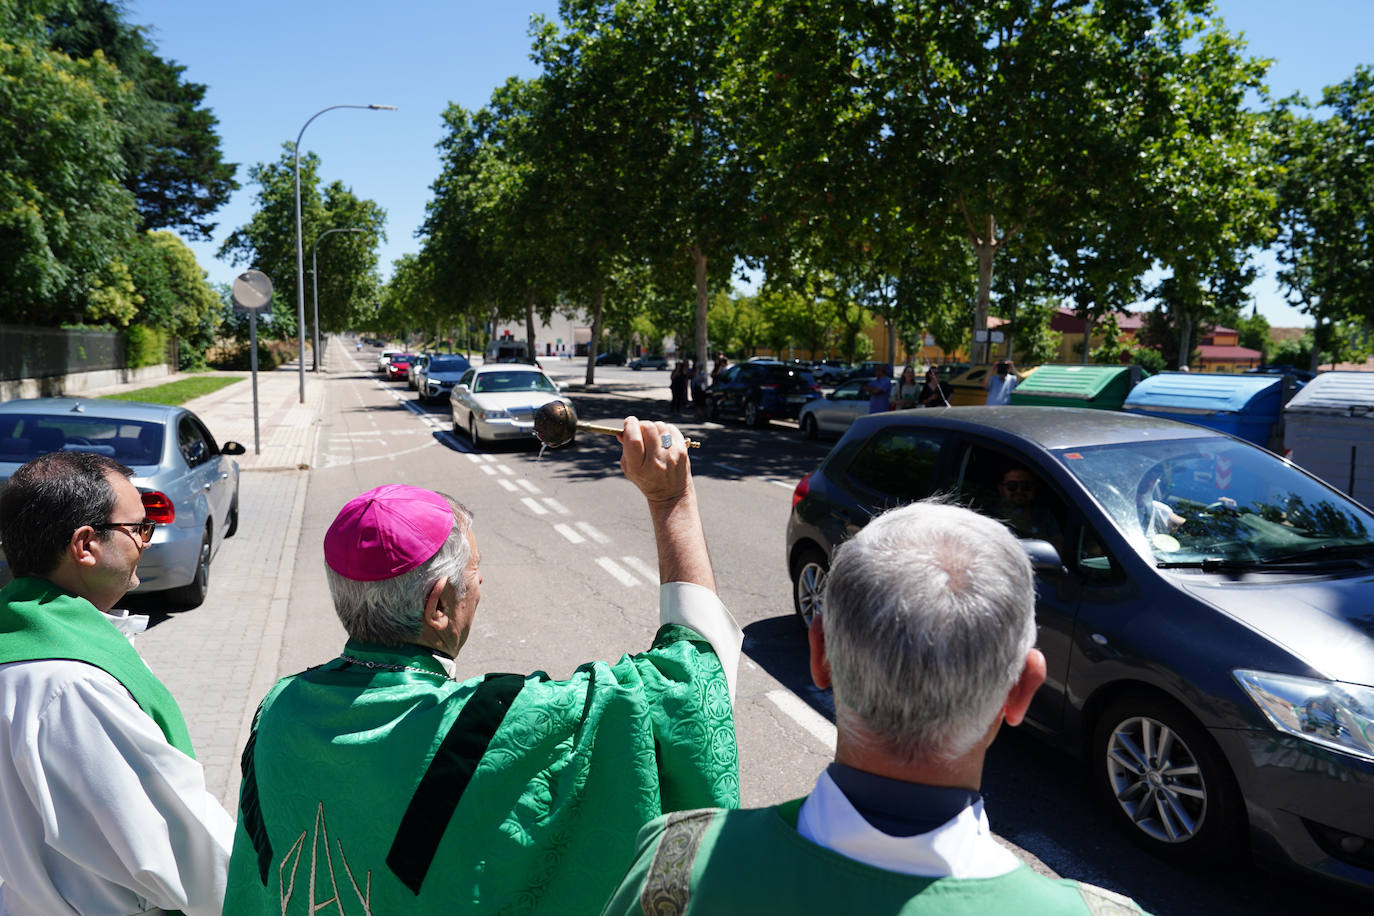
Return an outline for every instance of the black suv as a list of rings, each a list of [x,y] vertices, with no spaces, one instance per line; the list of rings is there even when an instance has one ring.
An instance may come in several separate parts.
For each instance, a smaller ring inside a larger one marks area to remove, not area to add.
[[[709,420],[728,415],[741,416],[749,427],[759,427],[778,417],[795,419],[803,405],[823,396],[813,374],[781,363],[750,362],[731,366],[725,370],[707,392],[706,412]]]

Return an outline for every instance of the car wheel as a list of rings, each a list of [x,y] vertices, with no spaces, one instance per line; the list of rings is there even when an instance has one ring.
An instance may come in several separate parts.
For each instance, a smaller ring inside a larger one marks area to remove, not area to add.
[[[468,428],[469,436],[471,443],[474,448],[482,448],[482,442],[478,430],[478,425],[475,416],[470,416]]]
[[[793,569],[793,590],[794,608],[804,625],[809,628],[813,618],[822,612],[825,582],[828,571],[828,562],[824,554],[817,548],[807,548],[795,561]]]
[[[744,412],[744,417],[745,425],[751,428],[755,428],[761,425],[761,420],[757,404],[751,401],[745,403]]]
[[[236,490],[229,512],[228,523],[225,534],[226,538],[234,536],[237,531],[239,523],[239,496]]]
[[[211,557],[211,534],[208,526],[201,542],[194,579],[188,585],[168,592],[168,598],[175,605],[193,608],[200,606],[207,596]]]
[[[1131,694],[1113,701],[1099,718],[1093,733],[1091,764],[1099,791],[1110,814],[1138,844],[1160,857],[1184,865],[1212,865],[1234,856],[1241,833],[1242,808],[1239,790],[1219,749],[1193,717],[1176,703],[1153,694]]]
[[[809,440],[818,440],[819,432],[816,419],[813,414],[808,414],[802,419],[801,428],[802,432],[805,438]]]

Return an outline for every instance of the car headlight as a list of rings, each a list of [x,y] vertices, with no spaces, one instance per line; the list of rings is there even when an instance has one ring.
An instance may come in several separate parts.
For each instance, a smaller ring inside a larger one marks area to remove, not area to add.
[[[1238,669],[1232,673],[1247,693],[1279,730],[1310,742],[1374,761],[1374,688],[1353,684],[1259,671]]]
[[[494,408],[480,411],[482,417],[487,420],[496,419],[511,419],[511,414],[505,409]]]

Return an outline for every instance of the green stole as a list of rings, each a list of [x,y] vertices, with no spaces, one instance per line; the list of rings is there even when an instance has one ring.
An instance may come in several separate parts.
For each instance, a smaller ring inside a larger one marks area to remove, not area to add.
[[[388,647],[349,640],[343,657],[278,682],[261,705],[243,759],[244,780],[224,912],[236,916],[306,916],[326,904],[347,916],[365,913],[446,912],[522,914],[597,914],[623,873],[640,826],[664,811],[738,803],[738,769],[732,713],[724,671],[707,641],[688,628],[668,624],[659,630],[653,648],[643,654],[584,665],[563,682],[539,672],[451,681],[428,651],[418,646]]]
[[[1142,911],[1133,901],[1107,890],[1070,880],[1044,877],[1023,864],[1006,873],[986,878],[925,877],[889,871],[850,858],[805,839],[796,829],[802,798],[773,807],[730,811],[711,809],[670,814],[646,826],[639,836],[637,857],[603,911],[603,916],[704,916],[721,913],[833,914],[859,911],[897,916],[977,916],[989,913],[1030,913],[1045,916],[1138,916]]]
[[[0,590],[0,663],[43,660],[72,660],[103,669],[122,684],[140,708],[152,718],[172,746],[194,758],[189,732],[173,695],[149,669],[126,636],[121,633],[86,599],[71,595],[49,581],[38,577],[21,577]]]

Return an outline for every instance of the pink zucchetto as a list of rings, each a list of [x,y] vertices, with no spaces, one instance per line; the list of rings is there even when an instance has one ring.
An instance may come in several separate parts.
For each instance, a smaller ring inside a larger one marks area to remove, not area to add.
[[[370,582],[388,579],[413,570],[436,554],[452,530],[455,521],[453,509],[444,497],[432,491],[405,485],[385,485],[366,492],[349,501],[338,514],[324,537],[324,553],[327,564],[338,574],[350,580]]]

